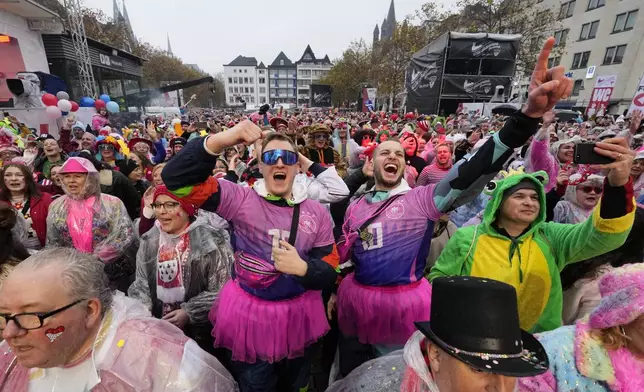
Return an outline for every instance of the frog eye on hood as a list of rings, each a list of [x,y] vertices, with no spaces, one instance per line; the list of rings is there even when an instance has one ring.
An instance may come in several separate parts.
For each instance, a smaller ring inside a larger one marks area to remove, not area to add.
[[[549,177],[548,176],[545,172],[541,171],[540,171],[533,174],[533,178],[544,186],[546,186],[549,181]]]
[[[483,191],[486,195],[492,195],[498,186],[497,182],[495,180],[491,180],[493,181],[488,182]]]

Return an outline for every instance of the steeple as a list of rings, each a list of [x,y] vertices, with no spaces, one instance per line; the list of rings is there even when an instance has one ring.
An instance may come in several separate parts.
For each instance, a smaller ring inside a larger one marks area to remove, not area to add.
[[[377,23],[373,31],[373,42],[374,46],[379,40],[380,34],[379,28]]]
[[[386,19],[389,24],[389,27],[395,27],[397,22],[396,20],[395,9],[394,0],[391,0],[390,6],[387,17]]]
[[[122,18],[123,18],[130,42],[131,45],[134,45],[137,41],[132,28],[125,2],[125,0],[123,0],[123,14]]]
[[[173,54],[169,37],[169,32],[167,35],[167,52],[169,55],[173,55]]]
[[[118,25],[123,22],[124,19],[122,14],[121,13],[116,0],[113,0],[113,17],[114,23]]]

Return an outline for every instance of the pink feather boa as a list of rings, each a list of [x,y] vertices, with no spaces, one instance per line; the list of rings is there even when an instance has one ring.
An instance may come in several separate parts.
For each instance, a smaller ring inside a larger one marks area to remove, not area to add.
[[[612,390],[619,392],[640,392],[644,391],[644,362],[640,361],[625,348],[621,348],[615,351],[608,351],[615,374],[615,384],[610,386]]]

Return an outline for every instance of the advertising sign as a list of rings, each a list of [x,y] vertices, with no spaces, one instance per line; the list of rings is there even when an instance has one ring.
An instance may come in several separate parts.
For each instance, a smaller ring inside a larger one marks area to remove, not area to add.
[[[636,91],[627,115],[629,115],[633,112],[637,110],[644,112],[644,75],[640,80],[640,82]]]
[[[363,88],[362,95],[363,106],[362,107],[362,112],[370,112],[375,111],[375,106],[377,94],[377,88]]]
[[[594,88],[591,95],[591,98],[585,113],[588,117],[595,116],[603,116],[606,112],[613,90],[615,84],[617,79],[617,75],[610,75],[608,76],[600,76],[598,77]]]

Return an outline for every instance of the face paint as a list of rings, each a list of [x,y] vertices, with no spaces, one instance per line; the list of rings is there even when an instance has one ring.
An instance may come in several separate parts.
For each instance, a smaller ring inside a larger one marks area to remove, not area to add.
[[[52,343],[58,338],[62,335],[65,330],[64,326],[59,326],[59,327],[52,329],[46,329],[45,333],[47,337],[50,341]]]

